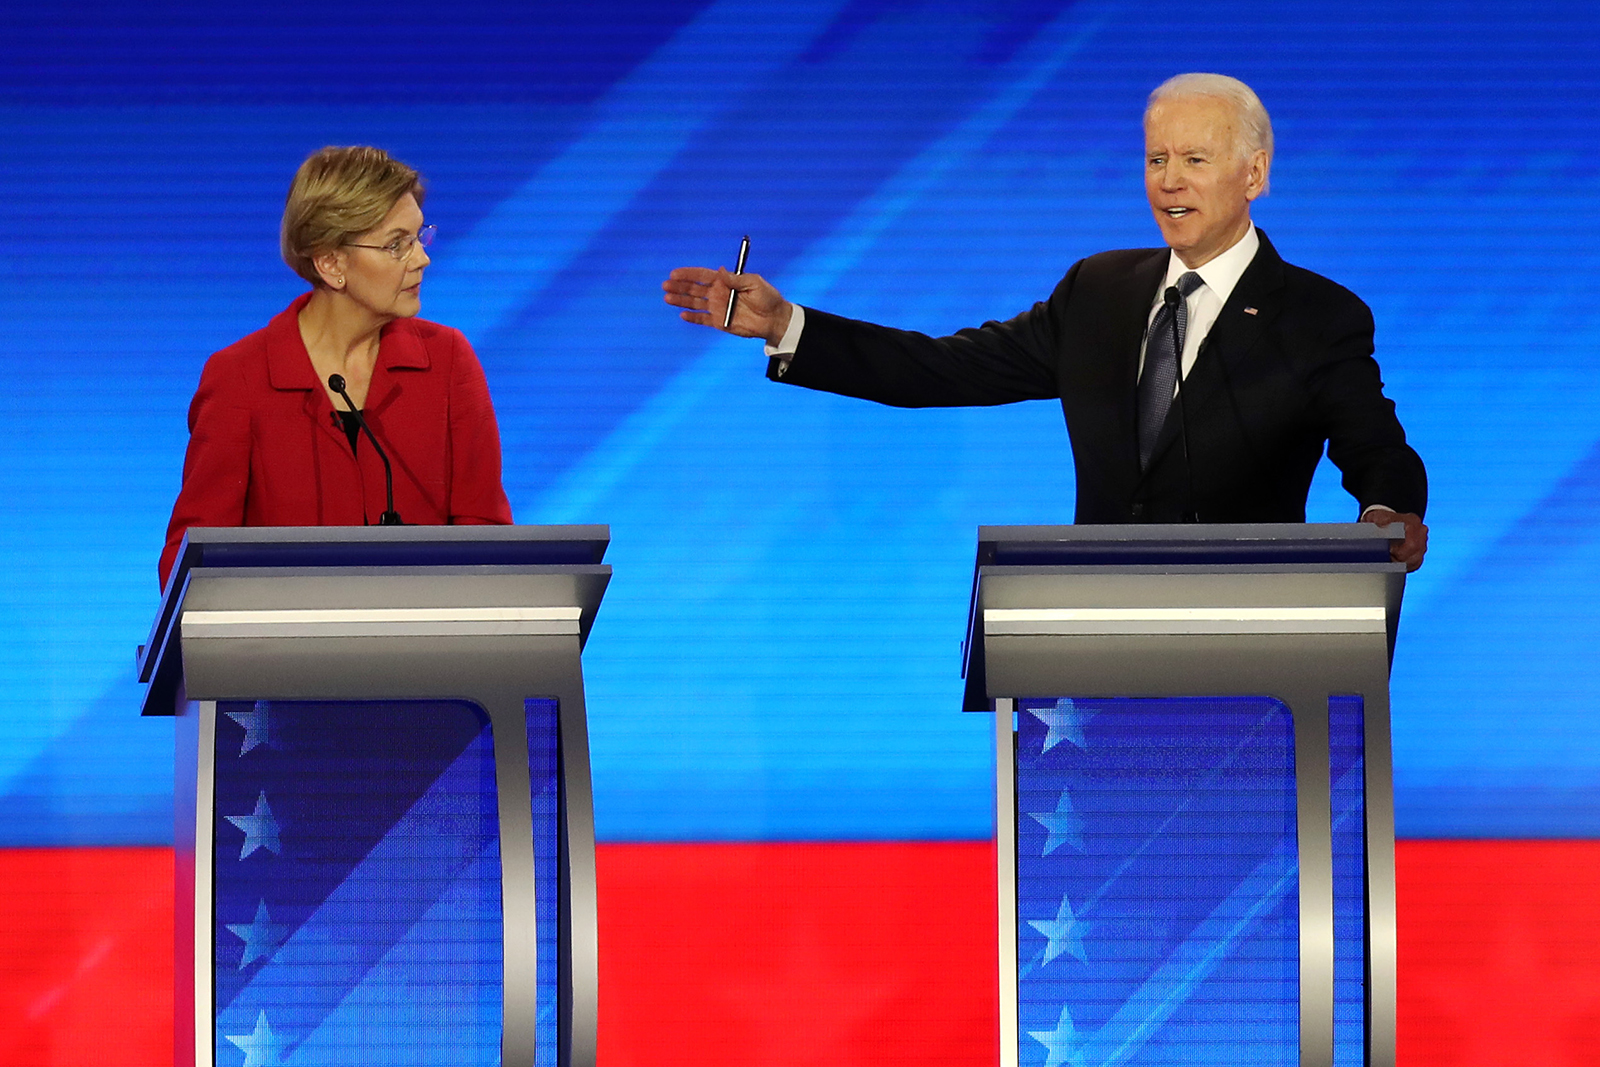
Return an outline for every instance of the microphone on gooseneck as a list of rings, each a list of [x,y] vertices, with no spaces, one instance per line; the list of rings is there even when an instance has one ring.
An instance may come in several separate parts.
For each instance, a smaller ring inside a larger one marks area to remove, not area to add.
[[[387,510],[380,516],[379,525],[405,525],[394,507],[392,467],[387,456],[378,440],[346,391],[346,382],[343,376],[335,373],[328,377],[328,386],[342,398],[361,429],[369,439],[383,464],[386,478],[386,494]]]
[[[1174,401],[1178,407],[1180,444],[1185,466],[1185,491],[1181,521],[1187,523],[1198,523],[1199,519],[1194,503],[1193,477],[1189,451],[1188,432],[1184,396],[1183,351],[1176,352],[1177,369]],[[1175,325],[1178,307],[1184,298],[1176,286],[1168,286],[1163,295],[1163,301],[1171,313]],[[1176,341],[1176,330],[1173,337]]]

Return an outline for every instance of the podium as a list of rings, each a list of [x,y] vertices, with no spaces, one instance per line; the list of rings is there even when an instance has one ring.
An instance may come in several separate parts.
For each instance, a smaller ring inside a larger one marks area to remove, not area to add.
[[[1391,1065],[1395,1055],[1395,905],[1388,674],[1404,583],[1404,567],[1388,559],[1402,526],[1346,525],[982,527],[965,648],[966,711],[995,711],[1001,1065],[1120,1064]]]
[[[147,715],[176,715],[177,968],[175,1062],[182,1065],[380,1063],[589,1067],[595,1062],[597,961],[593,820],[580,654],[610,576],[605,526],[508,527],[192,528],[179,555],[139,665]]]

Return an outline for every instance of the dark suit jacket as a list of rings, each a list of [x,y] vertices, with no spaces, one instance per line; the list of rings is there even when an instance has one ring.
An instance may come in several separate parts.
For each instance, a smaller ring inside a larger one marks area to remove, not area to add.
[[[306,293],[260,330],[209,357],[189,410],[190,442],[159,568],[163,585],[188,527],[361,525],[376,522],[385,508],[385,477],[380,459],[365,439],[354,452],[324,388],[320,385],[298,329],[298,313],[310,296]],[[511,512],[502,484],[499,434],[483,370],[460,331],[419,319],[398,319],[385,326],[363,413],[393,464],[395,507],[408,524],[510,524]]]
[[[1303,522],[1309,485],[1324,448],[1343,474],[1343,484],[1364,508],[1374,503],[1421,515],[1426,506],[1426,474],[1421,460],[1407,444],[1373,357],[1374,322],[1361,299],[1326,278],[1285,263],[1259,229],[1260,248],[1224,306],[1182,388],[1189,461],[1179,441],[1180,407],[1173,406],[1147,471],[1138,463],[1136,393],[1139,355],[1149,312],[1168,265],[1168,249],[1111,251],[1075,263],[1048,300],[1011,319],[937,339],[807,309],[803,335],[783,382],[905,407],[987,405],[1058,397],[1065,413],[1077,473],[1077,523],[1178,522],[1190,514],[1205,522]]]

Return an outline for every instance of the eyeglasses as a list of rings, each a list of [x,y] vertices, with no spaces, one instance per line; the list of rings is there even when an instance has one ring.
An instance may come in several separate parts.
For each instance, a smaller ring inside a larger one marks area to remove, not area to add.
[[[431,224],[422,227],[416,234],[399,236],[385,244],[381,245],[346,243],[345,247],[367,248],[385,252],[395,261],[403,261],[409,258],[415,246],[420,245],[425,248],[430,246],[436,234],[437,227]]]

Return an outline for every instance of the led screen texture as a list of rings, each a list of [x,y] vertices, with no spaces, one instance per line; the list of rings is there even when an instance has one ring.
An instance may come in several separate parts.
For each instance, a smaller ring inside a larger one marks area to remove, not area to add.
[[[1139,115],[1148,89],[1177,70],[1224,70],[1255,85],[1276,120],[1274,188],[1255,216],[1286,258],[1350,286],[1373,306],[1388,390],[1431,473],[1433,551],[1408,589],[1393,682],[1398,825],[1401,836],[1588,837],[1600,832],[1600,306],[1591,295],[1600,264],[1587,164],[1600,126],[1600,49],[1584,2],[1476,3],[867,0],[679,3],[590,4],[79,5],[0,12],[1,310],[8,378],[0,399],[0,844],[159,844],[170,839],[170,724],[138,718],[132,662],[157,601],[156,560],[184,454],[186,406],[206,355],[265,323],[303,287],[276,257],[276,224],[288,178],[305,154],[327,143],[377,143],[424,171],[438,231],[423,315],[462,328],[483,359],[497,404],[517,521],[610,523],[615,577],[586,655],[598,830],[604,841],[970,839],[990,834],[988,723],[959,713],[959,653],[977,524],[1069,522],[1074,482],[1058,408],[1044,403],[990,410],[898,411],[769,384],[759,347],[680,323],[660,301],[659,280],[677,264],[731,265],[741,234],[752,236],[751,266],[804,304],[938,333],[1008,315],[1041,298],[1081,255],[1158,242],[1139,184]],[[1313,491],[1312,518],[1346,522],[1355,509],[1329,475]]]

